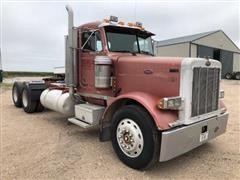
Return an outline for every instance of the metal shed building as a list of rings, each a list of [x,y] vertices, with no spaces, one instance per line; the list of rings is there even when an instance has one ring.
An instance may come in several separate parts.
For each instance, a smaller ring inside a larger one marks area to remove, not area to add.
[[[240,71],[240,50],[226,34],[221,30],[216,30],[218,31],[213,31],[192,35],[161,41],[155,41],[154,46],[154,51],[156,56],[168,56],[189,57],[207,57],[218,60],[222,63],[222,78],[227,72]]]

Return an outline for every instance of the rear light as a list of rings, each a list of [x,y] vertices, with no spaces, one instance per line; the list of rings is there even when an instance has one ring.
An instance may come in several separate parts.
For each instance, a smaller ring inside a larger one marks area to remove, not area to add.
[[[157,105],[158,108],[161,109],[177,110],[181,109],[182,105],[182,98],[180,97],[168,97],[160,99]]]

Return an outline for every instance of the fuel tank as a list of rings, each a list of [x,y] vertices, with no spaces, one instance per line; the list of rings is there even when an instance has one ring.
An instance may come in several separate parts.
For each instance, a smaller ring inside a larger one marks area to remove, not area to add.
[[[55,89],[51,90],[47,89],[43,91],[40,97],[41,104],[45,107],[47,108],[63,114],[64,114],[68,116],[73,116],[74,114],[74,107],[75,103],[74,103],[69,95],[69,93],[63,93],[63,91],[61,90],[57,90]]]

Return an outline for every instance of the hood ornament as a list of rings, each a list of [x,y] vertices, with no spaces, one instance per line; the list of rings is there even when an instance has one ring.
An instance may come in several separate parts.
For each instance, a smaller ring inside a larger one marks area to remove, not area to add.
[[[205,64],[206,66],[210,66],[211,64],[210,59],[209,61],[209,57],[206,57],[206,61]]]

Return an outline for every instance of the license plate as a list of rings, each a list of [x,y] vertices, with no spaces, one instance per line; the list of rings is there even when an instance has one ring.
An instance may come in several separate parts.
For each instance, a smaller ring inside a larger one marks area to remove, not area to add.
[[[204,132],[206,133],[201,133],[200,136],[200,142],[206,141],[208,138],[208,132]]]

